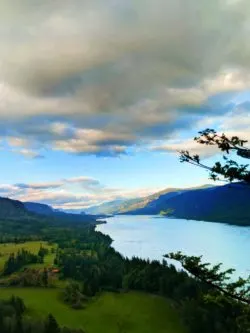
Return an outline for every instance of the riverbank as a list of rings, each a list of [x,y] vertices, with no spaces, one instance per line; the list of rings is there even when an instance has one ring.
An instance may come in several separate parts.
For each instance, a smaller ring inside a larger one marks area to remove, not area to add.
[[[249,275],[250,265],[241,253],[249,253],[250,249],[250,227],[243,228],[238,226],[210,222],[202,223],[198,221],[167,218],[156,216],[135,216],[121,215],[107,219],[107,223],[103,225],[97,226],[96,230],[108,235],[113,239],[112,246],[123,255],[130,258],[134,256],[154,260],[162,260],[165,253],[181,251],[188,255],[202,255],[205,261],[215,264],[223,262],[223,268],[235,268],[237,276],[247,277]],[[211,243],[211,236],[213,241]]]

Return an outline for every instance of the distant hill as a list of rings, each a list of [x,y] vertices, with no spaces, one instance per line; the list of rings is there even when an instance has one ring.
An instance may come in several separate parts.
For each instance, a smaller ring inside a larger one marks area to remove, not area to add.
[[[154,205],[155,200],[162,200],[158,198],[163,198],[163,196],[169,193],[169,197],[177,193],[181,193],[190,189],[168,188],[143,198],[136,198],[110,201],[99,205],[89,207],[89,208],[85,209],[85,213],[92,214],[119,214],[133,212],[139,209],[145,208],[151,205]],[[204,185],[197,188],[205,188],[213,186],[211,185]]]
[[[3,219],[9,218],[14,219],[19,219],[21,216],[22,218],[28,216],[29,214],[24,205],[22,202],[16,200],[12,200],[8,198],[6,198],[0,197],[0,218]]]
[[[32,220],[37,221],[39,217],[39,219],[45,220],[49,217],[51,222],[64,221],[67,223],[72,222],[82,223],[88,222],[86,223],[96,224],[96,216],[90,215],[80,214],[82,215],[76,214],[69,214],[62,212],[54,211],[54,209],[48,205],[38,203],[30,202],[26,202],[24,203],[17,200],[13,200],[8,198],[0,197],[0,219],[5,220],[18,220],[23,221],[27,220],[31,221]]]
[[[24,202],[24,205],[27,210],[34,213],[45,215],[50,215],[54,214],[54,211],[52,207],[48,205],[39,203],[29,202]]]
[[[133,203],[131,201],[123,202],[116,209],[113,213],[118,214],[145,215],[151,215],[162,214],[171,217],[207,221],[222,222],[240,225],[250,225],[250,187],[240,183],[235,183],[222,186],[210,186],[206,185],[200,188],[184,189],[167,189]]]
[[[130,200],[116,200],[108,202],[98,205],[92,206],[84,210],[86,214],[95,214],[93,215],[102,214],[117,214],[121,212],[121,207],[126,204],[128,205],[132,205],[135,202],[140,201],[140,199],[132,199]]]
[[[220,222],[223,222],[241,225],[250,225],[250,186],[239,184],[227,184],[229,185],[215,187],[206,189],[189,191],[168,199],[164,204],[158,207],[158,212],[167,210],[172,211],[169,215],[179,218]]]
[[[54,209],[50,206],[45,204],[30,202],[25,202],[24,205],[27,211],[37,214],[45,216],[49,216],[62,219],[64,220],[76,222],[89,222],[89,221],[93,222],[96,220],[96,216],[91,215],[87,214],[79,214],[69,213],[62,211]]]

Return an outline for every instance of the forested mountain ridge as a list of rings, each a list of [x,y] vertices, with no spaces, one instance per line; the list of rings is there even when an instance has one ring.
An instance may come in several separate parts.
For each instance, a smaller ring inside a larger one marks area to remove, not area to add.
[[[67,213],[67,212],[54,209],[51,206],[44,204],[32,202],[24,202],[24,205],[27,210],[28,211],[35,214],[40,214],[38,215],[53,217],[57,219],[59,218],[62,220],[72,221],[81,222],[90,222],[88,221],[95,222],[97,217],[98,216],[95,216],[87,214],[81,214]]]
[[[24,202],[24,205],[27,210],[31,212],[33,212],[39,214],[46,215],[50,215],[54,213],[54,211],[52,207],[48,205],[39,203],[29,202]]]
[[[21,202],[17,200],[13,200],[8,198],[0,197],[0,218],[10,218],[14,219],[27,216],[29,215],[29,213],[26,209],[24,204]]]
[[[98,205],[92,206],[86,209],[85,208],[85,213],[94,214],[116,214],[127,213],[135,211],[135,210],[144,208],[151,205],[154,201],[164,197],[164,196],[168,194],[171,196],[175,194],[179,194],[185,191],[198,188],[205,188],[213,186],[211,185],[201,185],[203,186],[185,189],[177,188],[167,188],[165,189],[145,197],[126,199],[115,200]]]
[[[84,212],[88,214],[113,214],[119,212],[120,207],[124,202],[128,202],[131,200],[127,200],[117,199],[119,200],[114,200],[98,205],[92,206],[88,208],[84,209]]]
[[[27,203],[3,197],[0,197],[0,219],[8,219],[20,221],[27,220],[32,220],[36,221],[47,220],[49,216],[51,221],[57,222],[58,220],[68,222],[74,222],[81,223],[81,222],[85,223],[86,222],[96,224],[96,217],[92,215],[88,215],[70,214],[53,210],[53,208],[48,205],[37,203],[31,202],[27,202]]]
[[[220,222],[233,223],[241,225],[250,225],[250,209],[249,205],[250,193],[250,188],[241,184],[234,183],[222,186],[178,192],[172,192],[161,196],[144,207],[133,211],[130,211],[129,214],[143,215],[164,214],[168,216],[179,218],[199,220]]]
[[[250,225],[250,207],[249,203],[250,197],[250,188],[242,183],[233,183],[222,186],[213,186],[205,185],[201,188],[183,189],[168,189],[157,193],[148,197],[132,202],[129,200],[121,203],[120,206],[115,208],[115,210],[110,209],[109,213],[118,214],[147,215],[153,215],[162,214],[171,217],[209,221],[230,223],[240,225]]]

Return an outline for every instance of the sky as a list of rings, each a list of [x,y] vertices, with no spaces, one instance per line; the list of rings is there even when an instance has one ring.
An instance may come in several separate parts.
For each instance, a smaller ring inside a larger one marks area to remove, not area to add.
[[[209,165],[216,160],[217,150],[197,145],[193,139],[197,132],[208,127],[250,140],[250,0],[42,0],[0,0],[0,148],[1,158],[0,195],[24,201],[34,201],[49,204],[56,208],[67,209],[81,209],[107,201],[123,198],[142,197],[168,187],[189,187],[208,183],[207,174],[189,165],[179,163],[177,151],[184,149],[201,155]]]

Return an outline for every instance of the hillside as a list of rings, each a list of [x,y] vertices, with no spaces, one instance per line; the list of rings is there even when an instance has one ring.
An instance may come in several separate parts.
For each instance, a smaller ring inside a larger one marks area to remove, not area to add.
[[[52,215],[54,213],[52,207],[51,207],[48,205],[39,203],[29,202],[24,202],[24,205],[27,210],[34,213],[45,215]]]
[[[16,219],[22,218],[27,216],[30,215],[28,211],[26,209],[23,203],[19,201],[15,200],[10,200],[12,199],[0,197],[0,218],[3,219],[7,218]]]
[[[72,221],[73,222],[95,222],[96,218],[95,216],[87,214],[79,214],[67,213],[63,211],[55,210],[50,206],[45,204],[30,202],[25,202],[24,205],[25,208],[28,212],[45,216],[49,216],[54,218],[57,219],[64,220],[68,222]]]
[[[92,206],[86,209],[85,208],[85,213],[92,214],[119,214],[133,212],[139,209],[141,209],[155,205],[155,200],[162,200],[166,194],[169,198],[173,195],[178,194],[191,189],[195,189],[195,187],[189,189],[171,188],[167,188],[163,190],[143,198],[137,198],[120,200],[116,200],[104,203],[100,205]],[[204,185],[198,188],[205,188],[213,186],[211,185]]]
[[[154,215],[161,214],[178,218],[209,221],[230,223],[240,225],[250,225],[250,207],[249,203],[250,199],[250,187],[239,183],[234,183],[223,186],[210,186],[206,185],[199,188],[185,189],[167,189],[145,198],[132,202],[131,200],[122,202],[113,212],[110,207],[110,213],[117,214],[148,215]]]
[[[28,288],[6,288],[1,291],[1,297],[7,299],[14,295],[21,297],[25,302],[28,308],[28,312],[30,311],[35,318],[42,319],[46,317],[49,312],[53,313],[60,324],[77,329],[83,328],[85,332],[94,333],[115,333],[119,332],[144,333],[149,333],[153,332],[162,333],[182,333],[187,332],[183,326],[176,310],[171,307],[171,303],[167,300],[161,297],[139,292],[120,293],[103,293],[97,298],[92,300],[86,308],[81,310],[73,310],[61,301],[62,297],[60,290],[56,289]]]
[[[84,222],[91,223],[96,223],[96,217],[91,215],[68,214],[68,213],[54,211],[53,208],[48,205],[38,203],[30,202],[26,202],[24,203],[20,201],[2,197],[0,197],[0,220],[13,220],[26,222],[28,221],[34,221],[34,223],[38,223],[39,218],[39,223],[42,221],[47,221],[49,217],[52,222],[65,221],[65,223],[71,223],[69,222],[78,223]]]
[[[250,196],[250,187],[240,184],[227,184],[229,185],[178,192],[172,192],[161,196],[144,207],[129,212],[129,214],[148,215],[162,213],[172,217],[188,219],[210,221],[231,223],[241,225],[250,225],[250,208],[249,204]]]
[[[114,214],[118,212],[120,207],[125,200],[115,200],[113,201],[108,202],[98,205],[92,206],[84,210],[85,213],[88,214]]]

